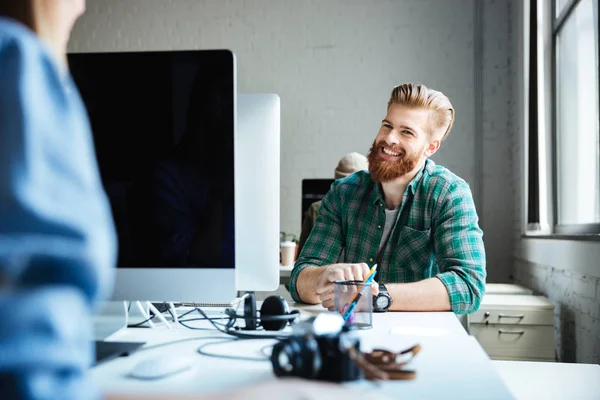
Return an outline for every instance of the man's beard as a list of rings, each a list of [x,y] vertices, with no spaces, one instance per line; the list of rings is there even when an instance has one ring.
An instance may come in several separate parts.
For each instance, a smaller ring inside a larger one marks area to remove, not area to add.
[[[385,183],[396,179],[408,173],[414,169],[419,161],[422,152],[411,154],[406,153],[396,161],[390,161],[383,158],[379,153],[381,147],[387,147],[382,140],[378,144],[374,141],[368,155],[368,165],[369,171],[373,180],[378,182]],[[394,148],[388,148],[395,153],[401,152]]]

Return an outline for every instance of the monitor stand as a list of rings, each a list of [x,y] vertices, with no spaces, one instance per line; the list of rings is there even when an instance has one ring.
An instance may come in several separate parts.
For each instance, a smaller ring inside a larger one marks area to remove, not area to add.
[[[110,301],[104,303],[100,312],[94,316],[94,340],[105,340],[119,331],[126,328],[129,324],[154,328],[154,323],[151,318],[150,313],[150,309],[155,317],[162,321],[169,330],[173,329],[172,323],[177,327],[178,323],[177,315],[175,311],[175,307],[173,303],[166,303],[171,310],[174,318],[173,322],[169,323],[162,313],[149,301],[134,301],[130,302],[122,301]]]

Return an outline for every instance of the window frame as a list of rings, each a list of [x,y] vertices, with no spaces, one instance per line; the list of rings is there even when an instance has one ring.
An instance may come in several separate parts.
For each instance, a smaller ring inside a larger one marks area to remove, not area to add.
[[[552,0],[552,49],[551,54],[552,84],[552,97],[551,101],[552,113],[551,137],[552,145],[552,163],[553,167],[552,176],[552,209],[554,224],[554,232],[558,234],[579,235],[600,234],[600,222],[579,224],[560,224],[558,217],[558,165],[558,109],[557,105],[558,99],[558,91],[557,72],[558,68],[557,51],[557,38],[559,34],[569,18],[573,17],[575,10],[582,0],[570,0],[562,9],[560,15],[556,16],[556,4],[557,0]],[[596,39],[596,64],[598,65],[598,56],[600,53],[600,42],[597,32]],[[600,84],[600,72],[597,68],[598,80]],[[596,89],[600,98],[600,85]],[[600,120],[600,112],[598,112],[596,117]],[[595,28],[598,29],[598,21]]]
[[[558,179],[558,91],[557,73],[558,69],[557,50],[557,38],[565,24],[574,13],[581,0],[569,0],[557,17],[556,12],[557,0],[551,0],[549,12],[539,0],[530,0],[529,75],[529,87],[528,100],[529,104],[528,139],[527,185],[528,195],[526,236],[587,240],[600,240],[600,222],[577,224],[560,224],[558,217],[559,212]],[[596,65],[600,54],[600,32],[596,34]],[[544,165],[550,166],[549,177],[539,176]],[[543,129],[544,107],[550,114],[546,121],[548,128]],[[542,150],[544,136],[549,139],[549,146]],[[600,69],[597,69],[599,85],[596,89],[600,99]],[[544,82],[544,72],[549,73],[550,82]],[[547,202],[547,215],[544,215],[543,202]],[[547,50],[543,50],[547,39],[550,44]],[[542,95],[537,91],[538,85],[542,87]],[[596,30],[600,27],[600,21],[596,22]],[[544,193],[544,185],[551,186]],[[538,28],[537,21],[542,21],[542,26]],[[600,125],[600,112],[597,111],[597,116]],[[541,27],[541,43],[539,35],[533,35],[540,32]]]

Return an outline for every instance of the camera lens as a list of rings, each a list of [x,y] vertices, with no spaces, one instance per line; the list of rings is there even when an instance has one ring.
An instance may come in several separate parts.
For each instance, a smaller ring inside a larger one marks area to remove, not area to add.
[[[278,355],[277,360],[278,364],[281,369],[287,373],[288,373],[292,372],[293,368],[290,358],[288,354],[284,352],[282,352]]]
[[[271,360],[274,370],[276,376],[293,376],[297,373],[296,368],[296,359],[299,351],[298,344],[290,338],[290,340],[283,340],[275,344],[272,351]]]

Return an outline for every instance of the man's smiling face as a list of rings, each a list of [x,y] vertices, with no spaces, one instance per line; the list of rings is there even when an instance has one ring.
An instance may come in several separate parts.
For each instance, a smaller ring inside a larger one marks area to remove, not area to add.
[[[430,111],[426,109],[409,107],[393,102],[390,107],[370,150],[368,155],[369,169],[373,180],[385,183],[398,178],[422,166],[425,159],[428,155],[427,150],[431,136],[430,132]]]

